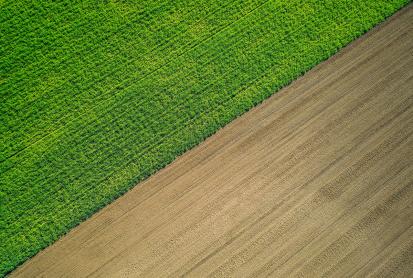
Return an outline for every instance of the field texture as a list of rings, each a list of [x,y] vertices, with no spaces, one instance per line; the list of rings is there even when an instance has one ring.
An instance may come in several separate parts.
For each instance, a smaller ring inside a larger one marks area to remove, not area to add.
[[[90,1],[6,1],[0,2],[0,238],[0,276],[4,275],[133,186],[170,162],[177,156],[195,145],[224,125],[337,51],[406,4],[407,0],[360,0],[204,1]]]
[[[77,227],[55,244],[43,251],[12,273],[12,277],[213,277],[410,277],[413,270],[413,4],[348,47],[260,105],[231,123],[198,146],[185,154]]]

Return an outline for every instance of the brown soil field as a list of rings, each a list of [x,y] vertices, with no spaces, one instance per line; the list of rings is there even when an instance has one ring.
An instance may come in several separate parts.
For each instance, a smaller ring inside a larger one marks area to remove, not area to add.
[[[13,272],[12,277],[123,277],[206,276],[339,277],[356,276],[408,277],[413,271],[413,4],[409,6],[300,78],[205,141],[86,221]]]

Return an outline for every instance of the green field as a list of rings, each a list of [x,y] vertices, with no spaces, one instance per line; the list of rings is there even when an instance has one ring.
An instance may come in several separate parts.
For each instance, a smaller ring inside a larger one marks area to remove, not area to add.
[[[409,0],[342,0],[214,1],[210,0],[142,1],[6,1],[0,3],[0,277],[5,275],[27,259],[56,240],[70,229],[187,150],[322,61],[405,5]]]

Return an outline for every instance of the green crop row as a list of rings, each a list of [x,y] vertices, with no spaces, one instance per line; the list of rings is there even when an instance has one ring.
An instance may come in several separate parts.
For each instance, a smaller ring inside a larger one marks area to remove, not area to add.
[[[127,1],[56,1],[12,1],[1,4],[0,73],[0,276],[4,275],[54,241],[70,229],[190,148],[322,61],[409,2],[405,0],[336,0],[220,1],[200,0],[164,1],[148,0],[138,4]]]

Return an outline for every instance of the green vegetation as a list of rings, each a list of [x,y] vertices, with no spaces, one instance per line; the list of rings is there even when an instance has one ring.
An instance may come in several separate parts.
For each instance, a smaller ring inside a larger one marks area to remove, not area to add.
[[[250,0],[214,1],[210,0],[142,1],[39,1],[7,0],[0,3],[0,239],[0,276],[4,275],[101,208],[125,192],[138,182],[171,162],[175,157],[197,144],[223,126],[340,49],[409,2],[405,0],[278,0],[274,1]]]

